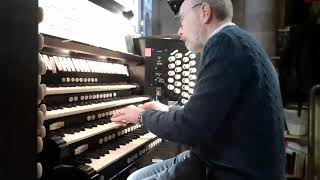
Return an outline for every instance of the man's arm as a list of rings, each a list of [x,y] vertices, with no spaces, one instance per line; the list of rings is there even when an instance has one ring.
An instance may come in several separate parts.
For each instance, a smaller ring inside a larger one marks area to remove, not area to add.
[[[223,122],[240,94],[241,88],[248,79],[250,74],[248,62],[243,62],[237,59],[236,53],[237,49],[233,43],[232,39],[226,35],[219,33],[219,36],[215,37],[212,43],[205,48],[196,86],[195,91],[189,102],[181,109],[172,109],[168,112],[165,112],[153,110],[148,110],[144,112],[142,117],[144,126],[150,131],[162,138],[181,143],[190,145],[205,144],[212,142],[213,137],[221,128]]]

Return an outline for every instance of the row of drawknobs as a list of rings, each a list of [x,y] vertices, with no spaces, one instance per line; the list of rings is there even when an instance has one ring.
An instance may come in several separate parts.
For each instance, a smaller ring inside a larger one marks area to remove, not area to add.
[[[194,91],[195,84],[197,77],[196,75],[197,71],[196,61],[197,55],[189,51],[186,53],[182,53],[178,50],[176,50],[172,52],[171,51],[170,55],[167,60],[168,60],[168,71],[166,75],[164,76],[167,76],[167,89],[175,94],[179,95],[181,96],[181,100],[180,100],[182,104],[186,104],[192,95]]]

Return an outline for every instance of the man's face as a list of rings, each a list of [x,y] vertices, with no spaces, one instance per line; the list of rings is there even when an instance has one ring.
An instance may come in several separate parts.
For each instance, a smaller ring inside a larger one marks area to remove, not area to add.
[[[203,4],[194,0],[185,0],[182,5],[180,9],[179,15],[180,19],[180,27],[178,33],[181,39],[185,42],[185,46],[186,46],[188,50],[198,53],[202,51],[203,46],[200,40],[201,38],[201,32],[200,34],[201,25],[199,19],[199,7]]]

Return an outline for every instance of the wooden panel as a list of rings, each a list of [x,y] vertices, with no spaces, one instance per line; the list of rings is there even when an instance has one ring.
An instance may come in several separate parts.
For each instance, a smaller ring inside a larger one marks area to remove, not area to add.
[[[37,37],[38,35],[37,14],[38,1],[34,0],[29,1],[13,0],[0,1],[0,19],[2,25],[0,31],[1,36],[0,49],[0,70],[2,94],[1,99],[2,104],[1,111],[1,121],[0,140],[1,148],[0,152],[1,156],[0,167],[0,180],[26,179],[31,180],[36,179],[36,137],[37,83],[37,50],[38,42]]]

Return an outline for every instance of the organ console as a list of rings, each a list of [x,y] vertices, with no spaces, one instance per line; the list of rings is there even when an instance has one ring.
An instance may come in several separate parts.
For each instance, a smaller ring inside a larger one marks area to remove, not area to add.
[[[9,1],[0,1],[1,37],[0,49],[1,99],[1,125],[0,138],[1,146],[0,180],[22,179],[35,180],[35,179],[52,180],[75,179],[79,180],[96,179],[120,179],[121,173],[131,167],[139,158],[144,156],[153,148],[159,144],[161,140],[153,134],[144,130],[140,125],[121,125],[110,122],[110,117],[113,113],[130,104],[139,105],[150,100],[155,99],[163,102],[174,101],[185,104],[193,93],[196,79],[198,55],[186,50],[182,42],[175,39],[144,38],[138,39],[135,47],[139,49],[140,55],[128,54],[77,42],[72,39],[63,39],[39,33],[38,23],[45,23],[46,11],[38,7],[39,2],[58,2],[57,0],[39,1],[31,1],[11,0]],[[320,109],[319,88],[312,90],[310,120],[309,149],[310,153],[307,164],[307,177],[320,174],[319,131],[320,127],[319,120]],[[58,1],[75,7],[79,3],[83,3],[88,1],[72,1]],[[172,5],[174,12],[177,13],[182,1]],[[111,29],[107,20],[100,24]],[[105,4],[115,3],[110,0],[104,0]],[[60,14],[52,13],[53,16],[58,18]],[[106,33],[103,28],[100,32]],[[57,19],[55,23],[61,24]],[[92,35],[88,32],[85,36]],[[113,5],[111,9],[118,7]],[[68,11],[64,9],[60,13]],[[76,26],[80,28],[85,26]]]
[[[110,121],[111,115],[124,107],[132,104],[138,106],[153,99],[149,95],[143,95],[139,84],[131,81],[133,75],[129,69],[134,69],[135,63],[143,61],[143,57],[118,52],[114,55],[110,55],[110,50],[96,48],[76,42],[65,42],[61,39],[44,34],[44,48],[39,52],[40,72],[38,93],[41,100],[38,113],[39,127],[38,131],[39,137],[44,138],[43,144],[38,144],[40,154],[39,158],[42,168],[42,179],[105,179],[117,178],[119,173],[134,163],[151,149],[162,141],[157,136],[145,130],[139,125],[114,123]],[[101,58],[102,54],[109,58]]]
[[[186,50],[182,42],[177,40],[170,40],[158,39],[152,41],[152,52],[150,57],[126,54],[126,59],[118,55],[112,56],[108,55],[109,51],[100,48],[91,49],[80,43],[70,42],[59,43],[58,38],[44,35],[44,47],[38,55],[43,65],[39,66],[39,72],[41,72],[39,94],[42,99],[39,109],[40,131],[45,129],[46,133],[40,158],[43,169],[43,179],[68,179],[72,178],[81,179],[116,179],[119,172],[131,165],[162,140],[151,133],[146,131],[139,125],[123,125],[111,122],[110,118],[115,112],[128,105],[133,104],[138,106],[153,99],[159,100],[157,91],[162,88],[165,97],[169,100],[178,100],[180,104],[185,104],[193,93],[196,77],[196,54]],[[134,82],[134,68],[138,64],[146,58],[145,67],[145,85]],[[161,47],[162,41],[170,43],[172,47]],[[101,55],[108,56],[108,58],[101,58]],[[44,133],[38,132],[42,138]],[[106,52],[106,54],[99,53],[101,51]],[[152,96],[155,92],[158,96]]]
[[[171,100],[177,100],[178,96],[184,104],[192,93],[192,87],[195,77],[195,60],[198,56],[182,48],[181,42],[176,46],[168,48],[157,48],[149,46],[154,53],[149,57],[121,52],[82,43],[72,40],[39,33],[38,24],[46,21],[46,11],[38,7],[38,1],[27,3],[15,0],[1,2],[1,7],[17,7],[9,11],[0,11],[5,14],[7,28],[1,28],[0,32],[4,35],[1,45],[1,49],[6,51],[1,52],[1,77],[4,77],[4,91],[2,99],[5,105],[2,109],[3,127],[0,135],[2,146],[1,151],[2,159],[0,165],[0,179],[41,179],[45,180],[58,179],[120,179],[121,173],[128,169],[160,143],[161,139],[149,132],[145,131],[143,127],[131,124],[123,125],[110,122],[110,118],[113,113],[128,105],[140,105],[146,102],[157,99],[156,92],[163,90],[159,95],[167,96]],[[156,58],[149,62],[144,59]],[[158,56],[164,61],[157,60]]]

